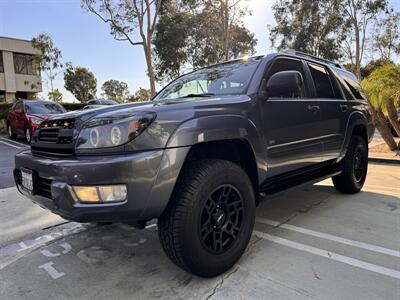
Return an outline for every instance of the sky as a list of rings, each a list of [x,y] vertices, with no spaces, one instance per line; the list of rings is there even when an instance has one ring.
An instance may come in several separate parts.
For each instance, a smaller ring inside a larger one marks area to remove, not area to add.
[[[99,97],[101,92],[101,86],[106,80],[114,79],[126,82],[132,94],[140,87],[148,87],[148,80],[145,74],[146,68],[142,47],[138,46],[133,47],[126,42],[115,41],[109,33],[109,28],[95,16],[83,10],[80,6],[80,0],[0,0],[0,36],[19,38],[29,40],[41,33],[47,33],[52,37],[55,44],[62,52],[64,61],[71,61],[74,66],[83,66],[92,71],[97,79]],[[256,50],[257,54],[265,54],[272,50],[268,37],[267,24],[274,25],[274,20],[271,7],[276,0],[245,0],[244,4],[252,11],[252,15],[246,16],[243,20],[246,27],[253,32],[258,40]],[[69,102],[74,100],[74,96],[65,90],[62,75],[56,79],[54,86],[63,93],[65,100]],[[400,11],[400,0],[389,0],[396,11]],[[44,82],[42,95],[46,97],[49,88],[48,84]]]

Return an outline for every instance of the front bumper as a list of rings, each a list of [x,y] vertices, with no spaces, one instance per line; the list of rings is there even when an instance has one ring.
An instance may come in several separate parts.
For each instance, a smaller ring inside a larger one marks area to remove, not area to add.
[[[66,219],[81,222],[122,221],[120,222],[128,222],[151,219],[159,216],[166,206],[189,148],[175,148],[171,149],[158,150],[121,155],[87,156],[57,159],[32,155],[29,150],[16,155],[14,175],[17,187],[20,192],[41,206],[61,216]],[[111,184],[126,184],[128,193],[126,201],[118,203],[90,204],[79,203],[70,187],[76,185],[86,186],[93,185],[109,185]],[[33,171],[34,191],[31,195],[21,188],[20,169],[27,169]],[[43,188],[44,184],[48,186],[47,193]]]

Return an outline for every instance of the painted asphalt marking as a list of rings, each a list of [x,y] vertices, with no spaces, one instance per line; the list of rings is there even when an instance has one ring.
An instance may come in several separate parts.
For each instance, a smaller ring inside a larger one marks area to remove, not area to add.
[[[24,147],[29,147],[29,145],[21,143],[22,142],[16,142],[18,141],[2,138],[0,138],[0,141],[7,142],[12,144],[16,144],[21,146]]]
[[[57,279],[65,275],[65,273],[57,271],[54,267],[53,268],[54,263],[50,261],[50,262],[44,264],[38,267],[40,269],[44,269],[53,279]]]
[[[400,271],[395,270],[384,267],[363,261],[349,257],[325,250],[296,242],[282,238],[262,232],[258,231],[253,231],[257,236],[266,240],[285,246],[302,251],[343,263],[366,270],[394,278],[400,279]]]
[[[155,222],[155,224],[151,224],[145,227],[146,229],[150,229],[158,226],[157,225]]]
[[[61,231],[47,234],[38,237],[34,239],[11,244],[0,248],[0,270],[1,270],[10,264],[25,256],[29,250],[33,251],[45,245],[49,242],[69,236],[83,231],[88,228],[81,225],[82,224],[78,224],[70,228],[62,229]],[[69,248],[64,248],[65,252]]]
[[[70,244],[65,242],[65,243],[60,244],[59,246],[63,248],[64,250],[61,251],[61,253],[56,252],[54,253],[48,250],[44,249],[40,250],[41,254],[47,257],[56,257],[62,255],[60,254],[65,254],[69,253],[72,249],[71,245]]]
[[[396,257],[400,257],[400,251],[398,251],[366,243],[340,237],[333,235],[320,232],[288,224],[281,224],[278,222],[271,220],[257,217],[256,221],[263,224],[270,225],[276,227],[282,228],[293,231],[320,238],[356,247],[364,249],[371,251],[380,253]]]
[[[22,149],[22,147],[19,147],[10,143],[6,142],[2,140],[0,140],[0,143],[4,144],[17,149]]]

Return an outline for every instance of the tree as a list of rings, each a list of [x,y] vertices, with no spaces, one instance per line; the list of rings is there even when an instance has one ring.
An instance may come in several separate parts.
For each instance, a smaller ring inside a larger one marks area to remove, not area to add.
[[[372,73],[374,71],[379,68],[389,64],[393,64],[393,61],[385,59],[380,59],[376,60],[369,61],[368,64],[363,67],[361,67],[361,78],[365,79],[365,78],[369,77]],[[355,65],[352,70],[355,72]]]
[[[368,97],[372,110],[374,123],[385,141],[392,151],[400,150],[400,142],[397,146],[387,125],[386,119],[382,110],[386,108],[389,120],[396,132],[400,135],[400,128],[397,117],[395,105],[395,101],[399,102],[400,96],[400,66],[389,64],[376,69],[367,79],[362,80],[362,86]]]
[[[135,92],[135,95],[132,95],[128,98],[128,102],[138,102],[149,101],[151,98],[151,91],[148,89],[144,89],[146,88],[139,87],[139,90]]]
[[[278,50],[290,48],[328,59],[335,60],[342,56],[340,45],[343,39],[342,35],[338,33],[338,28],[343,24],[343,15],[340,9],[341,0],[279,0],[272,7],[277,25],[274,27],[270,27],[270,39],[273,45],[277,45]]]
[[[54,90],[49,92],[48,94],[48,98],[56,102],[61,102],[63,101],[63,97],[62,93],[58,90],[60,89],[54,89]]]
[[[97,81],[92,72],[90,72],[87,68],[81,67],[74,67],[69,63],[64,73],[65,88],[73,94],[78,101],[85,103],[90,100],[96,97],[97,85]]]
[[[156,90],[152,51],[152,39],[161,5],[162,0],[82,0],[81,6],[88,11],[94,14],[110,27],[110,32],[116,41],[127,41],[133,46],[142,46],[145,56],[147,67],[147,74],[149,79],[151,94],[155,96]],[[139,35],[139,39],[135,38]]]
[[[115,80],[109,80],[104,82],[101,88],[103,91],[104,96],[114,100],[122,102],[128,98],[129,94],[128,86],[127,83],[121,81]]]
[[[254,35],[246,29],[237,17],[237,12],[230,13],[229,30],[227,34],[222,28],[221,10],[220,1],[202,0],[204,1],[186,1],[180,2],[171,1],[164,5],[160,15],[160,19],[156,27],[156,33],[153,41],[154,45],[154,49],[157,59],[156,64],[157,78],[167,80],[174,78],[182,74],[186,69],[202,67],[208,65],[231,59],[246,54],[250,54],[254,53],[254,49],[257,42]],[[226,35],[229,39],[228,44],[226,41]]]
[[[377,20],[374,25],[372,37],[373,43],[373,50],[378,53],[381,60],[392,60],[394,54],[400,54],[400,12],[394,12],[389,14],[386,18],[380,19]]]
[[[347,37],[346,36],[344,51],[347,57],[355,67],[355,72],[358,78],[361,79],[361,64],[363,59],[366,46],[368,27],[377,17],[378,13],[387,9],[388,4],[387,0],[341,0],[341,8],[344,13],[344,24],[341,28],[346,33]]]
[[[62,55],[60,49],[56,48],[51,37],[49,35],[42,33],[37,36],[37,37],[32,39],[32,44],[34,48],[38,50],[38,53],[35,57],[37,63],[40,67],[40,70],[45,73],[47,77],[50,82],[51,92],[49,95],[54,95],[54,87],[53,82],[60,73],[63,66],[61,62]],[[52,100],[56,101],[55,99],[51,98]]]

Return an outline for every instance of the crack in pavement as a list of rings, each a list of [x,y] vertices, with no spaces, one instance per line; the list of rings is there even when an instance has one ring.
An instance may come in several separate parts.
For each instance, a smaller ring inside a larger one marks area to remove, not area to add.
[[[235,266],[234,270],[230,272],[226,275],[222,277],[222,278],[214,287],[211,293],[204,299],[207,300],[211,299],[222,286],[226,280],[239,270],[239,265]]]

